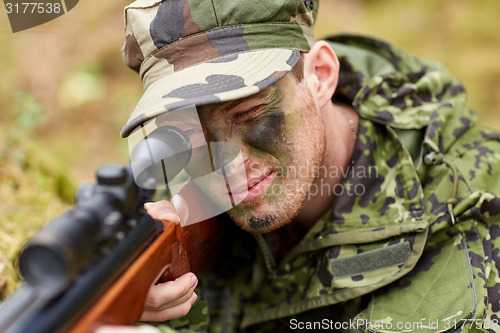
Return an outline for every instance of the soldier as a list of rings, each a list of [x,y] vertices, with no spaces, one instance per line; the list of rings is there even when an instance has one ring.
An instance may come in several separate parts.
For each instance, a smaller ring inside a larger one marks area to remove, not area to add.
[[[195,104],[207,141],[233,142],[241,149],[247,176],[242,201],[226,214],[239,228],[226,225],[231,247],[223,253],[225,261],[216,271],[185,275],[177,280],[153,286],[142,319],[159,322],[160,331],[269,332],[320,330],[359,332],[498,332],[500,304],[500,197],[499,171],[494,167],[500,158],[499,133],[475,126],[477,116],[466,107],[466,93],[460,82],[439,64],[415,59],[396,47],[371,38],[343,35],[314,43],[312,28],[319,1],[289,0],[253,2],[236,0],[224,2],[138,0],[125,9],[127,37],[123,56],[128,66],[138,71],[145,85],[145,93],[121,134],[125,137],[142,124],[157,116]],[[179,221],[178,213],[167,200],[146,206],[150,215],[158,220]],[[148,331],[150,327],[122,329]]]

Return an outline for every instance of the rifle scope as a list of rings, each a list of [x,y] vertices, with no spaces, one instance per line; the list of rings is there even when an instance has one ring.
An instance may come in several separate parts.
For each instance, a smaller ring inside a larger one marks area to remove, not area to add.
[[[134,211],[141,207],[147,198],[143,198],[144,190],[139,189],[134,183],[130,168],[114,164],[109,164],[101,167],[96,171],[97,184],[84,184],[79,188],[77,196],[77,205],[73,208],[54,220],[37,233],[24,249],[19,258],[19,269],[26,282],[32,286],[46,288],[47,292],[56,292],[64,288],[75,278],[82,268],[88,266],[93,257],[99,256],[103,246],[108,245],[119,231],[123,230],[125,225],[124,221],[130,217]]]

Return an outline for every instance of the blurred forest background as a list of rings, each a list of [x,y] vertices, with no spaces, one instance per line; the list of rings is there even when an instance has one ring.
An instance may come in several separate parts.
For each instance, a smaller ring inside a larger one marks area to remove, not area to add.
[[[74,194],[79,183],[94,181],[94,172],[102,163],[115,162],[124,164],[128,162],[127,142],[118,135],[141,95],[142,85],[138,77],[123,64],[120,51],[123,40],[123,7],[128,1],[83,0],[72,10],[60,18],[35,28],[12,34],[6,13],[0,9],[0,301],[20,283],[15,268],[15,257],[26,240],[41,226],[61,213],[73,203]],[[470,95],[469,106],[481,114],[481,124],[500,129],[500,120],[497,116],[500,110],[500,29],[498,23],[500,0],[471,1],[467,0],[322,0],[316,27],[317,39],[339,32],[360,33],[375,36],[396,44],[417,57],[441,61],[464,82]]]

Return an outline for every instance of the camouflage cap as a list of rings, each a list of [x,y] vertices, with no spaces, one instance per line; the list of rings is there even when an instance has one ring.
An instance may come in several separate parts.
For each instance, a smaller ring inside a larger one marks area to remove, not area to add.
[[[301,51],[308,52],[314,40],[312,27],[316,17],[319,0],[274,0],[270,1],[224,0],[138,0],[125,8],[126,41],[123,50],[125,63],[139,73],[144,85],[145,92],[121,133],[122,137],[126,137],[136,128],[148,120],[168,111],[192,105],[202,105],[238,99],[257,93],[271,85],[288,72],[296,64]]]

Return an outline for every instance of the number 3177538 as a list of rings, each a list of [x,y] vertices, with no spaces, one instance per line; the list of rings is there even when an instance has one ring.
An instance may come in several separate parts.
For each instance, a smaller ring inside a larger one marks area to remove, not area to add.
[[[27,2],[22,2],[18,3],[5,3],[7,14],[15,13],[16,14],[53,14],[51,13],[59,14],[63,10],[61,7],[61,3]]]

